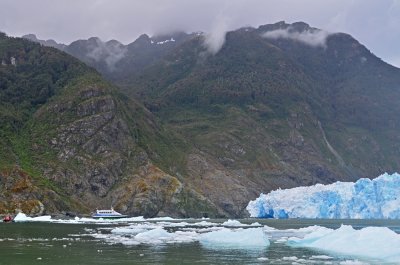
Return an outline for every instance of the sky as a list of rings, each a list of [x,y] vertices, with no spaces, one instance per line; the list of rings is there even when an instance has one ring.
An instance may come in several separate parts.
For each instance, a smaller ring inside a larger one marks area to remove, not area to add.
[[[255,26],[273,23],[284,20],[288,23],[300,21],[306,22],[312,26],[332,32],[344,32],[350,34],[372,51],[375,55],[400,68],[400,0],[0,0],[0,30],[11,36],[20,36],[30,33],[36,34],[39,39],[51,39],[67,44],[78,39],[86,39],[93,36],[99,37],[103,40],[116,39],[126,44],[132,42],[141,34],[155,35],[177,31],[195,32],[199,31],[217,34],[245,26]]]

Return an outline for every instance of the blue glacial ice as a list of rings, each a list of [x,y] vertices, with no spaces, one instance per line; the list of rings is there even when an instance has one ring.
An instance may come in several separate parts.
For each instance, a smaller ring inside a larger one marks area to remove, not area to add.
[[[396,173],[390,175],[386,173],[372,180],[363,177],[354,183],[350,182],[338,182],[327,185],[317,184],[313,186],[292,188],[283,190],[279,189],[266,194],[261,194],[259,198],[249,202],[247,209],[251,217],[284,219],[285,218],[337,218],[342,219],[346,218],[357,219],[400,219],[400,174]]]

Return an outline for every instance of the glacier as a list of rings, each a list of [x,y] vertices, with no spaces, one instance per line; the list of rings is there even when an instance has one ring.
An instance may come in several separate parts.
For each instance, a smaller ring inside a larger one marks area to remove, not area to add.
[[[327,185],[317,184],[313,186],[302,187],[298,187],[290,189],[279,189],[266,194],[261,194],[255,201],[250,201],[246,209],[250,213],[250,217],[283,219],[290,218],[295,218],[360,219],[400,219],[400,174],[396,173],[390,174],[385,173],[374,179],[362,178],[355,182],[337,182]]]

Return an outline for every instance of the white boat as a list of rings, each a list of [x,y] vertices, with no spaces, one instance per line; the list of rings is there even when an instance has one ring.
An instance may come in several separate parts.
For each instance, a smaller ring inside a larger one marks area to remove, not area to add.
[[[92,218],[97,218],[110,219],[125,218],[129,216],[125,215],[124,215],[120,213],[119,213],[112,208],[109,210],[96,210],[96,214],[95,212],[92,216]]]

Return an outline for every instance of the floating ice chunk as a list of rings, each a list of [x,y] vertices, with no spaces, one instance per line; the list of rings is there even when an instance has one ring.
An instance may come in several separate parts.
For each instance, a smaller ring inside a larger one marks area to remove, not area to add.
[[[218,224],[210,222],[204,221],[200,221],[202,222],[197,222],[192,225],[195,226],[202,226],[209,227],[217,225]]]
[[[184,227],[191,226],[191,224],[186,222],[177,222],[179,223],[171,222],[157,222],[158,225],[162,225],[164,227]]]
[[[229,220],[227,222],[226,220],[223,224],[222,222],[222,226],[227,227],[252,227],[263,226],[257,222],[250,224],[243,224],[240,222],[236,220],[227,219]]]
[[[334,258],[333,257],[325,255],[313,255],[309,258],[312,259],[325,260],[329,260]]]
[[[198,228],[191,228],[192,231],[195,231],[199,233],[206,233],[214,231],[218,231],[224,228],[220,227],[214,226],[216,227],[212,227]]]
[[[283,257],[282,260],[287,261],[295,261],[299,259],[295,256],[290,256],[292,257]]]
[[[29,221],[31,218],[27,216],[25,216],[27,215],[21,212],[20,212],[14,217],[13,221],[14,219],[14,222],[22,222]]]
[[[252,217],[271,218],[341,218],[364,219],[379,218],[400,219],[400,174],[395,173],[390,176],[386,173],[372,180],[363,178],[354,183],[350,182],[338,182],[328,185],[317,184],[313,186],[296,188],[283,190],[279,189],[266,194],[261,194],[259,198],[249,202],[247,209]]]
[[[163,229],[164,228],[159,227],[152,230],[140,233],[139,234],[135,236],[134,240],[140,243],[154,244],[167,243],[175,243],[192,242],[197,240],[197,238],[198,234],[195,232],[191,232],[177,231],[174,233],[170,233]]]
[[[182,220],[180,219],[175,219],[171,217],[157,217],[153,218],[150,218],[146,220],[157,221],[169,221],[178,220]]]
[[[208,247],[220,247],[229,248],[266,247],[270,245],[270,243],[264,232],[262,228],[253,228],[233,230],[227,228],[223,228],[218,231],[214,231],[203,234],[200,235],[199,242]]]
[[[313,232],[326,233],[330,232],[332,230],[327,228],[319,226],[312,226],[296,229],[287,229],[283,230],[272,228],[273,227],[264,226],[264,230],[270,240],[275,242],[276,243],[285,243],[290,239],[294,238],[295,239],[304,238],[306,234],[307,235]]]
[[[149,230],[141,228],[139,227],[123,228],[116,228],[111,231],[112,233],[108,235],[102,234],[92,234],[92,236],[99,239],[103,239],[110,243],[114,244],[118,243],[126,245],[136,245],[143,244],[156,245],[174,243],[179,243],[192,242],[197,240],[198,235],[196,232],[186,231],[178,231],[171,233],[167,231],[161,227],[156,227]],[[143,229],[140,231],[138,230]]]
[[[168,233],[167,231],[160,227],[144,232],[142,232],[135,236],[135,240],[136,240],[142,243],[150,243],[148,244],[160,243],[168,241],[172,239],[173,235],[172,233]]]
[[[368,265],[370,264],[357,260],[345,260],[347,261],[342,261],[338,264],[343,265]]]
[[[113,234],[130,235],[135,235],[160,227],[159,225],[150,223],[140,223],[132,225],[121,227],[117,227],[113,229],[111,229],[111,233]]]
[[[39,216],[37,217],[32,217],[33,222],[34,221],[47,222],[48,222],[52,220],[51,216]]]
[[[400,235],[385,227],[367,227],[357,231],[350,226],[343,225],[338,229],[334,230],[330,229],[318,229],[305,236],[301,239],[297,238],[290,238],[288,242],[289,246],[309,247],[324,250],[330,252],[334,252],[349,255],[370,258],[383,260],[396,263],[400,262]]]
[[[288,237],[282,237],[278,239],[274,242],[277,243],[286,243],[288,239],[286,238]]]
[[[238,227],[243,226],[243,224],[236,220],[234,220],[228,219],[228,221],[226,221],[223,223],[221,224],[224,226],[229,226]]]
[[[25,216],[27,215],[21,212],[14,217],[14,222],[35,222],[33,221],[40,222],[50,222],[51,220],[51,216],[47,216],[31,217]]]

